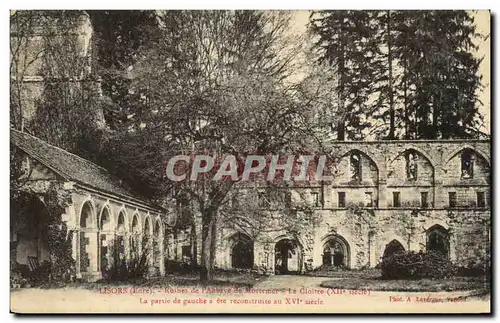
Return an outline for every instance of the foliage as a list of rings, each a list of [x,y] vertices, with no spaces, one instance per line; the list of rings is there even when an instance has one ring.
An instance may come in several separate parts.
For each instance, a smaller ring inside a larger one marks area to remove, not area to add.
[[[167,181],[164,176],[166,160],[175,155],[200,153],[221,156],[232,154],[239,160],[250,154],[295,153],[305,147],[314,149],[318,145],[316,125],[313,120],[317,114],[312,105],[302,105],[308,92],[291,84],[289,78],[299,47],[288,35],[289,17],[287,12],[235,11],[166,11],[156,15],[160,28],[155,30],[158,41],[145,44],[139,48],[138,60],[130,70],[131,84],[129,91],[143,94],[142,99],[130,105],[128,128],[117,132],[107,146],[107,155],[115,164],[110,166],[116,173],[130,179],[142,192],[151,192],[152,197],[161,199],[170,194],[174,199],[181,195],[191,201],[193,210],[202,215],[202,231],[197,233],[202,239],[202,278],[210,279],[215,257],[217,225],[221,219],[221,208],[234,186],[233,182],[204,180],[176,182]]]
[[[469,261],[464,261],[458,264],[456,270],[458,276],[477,277],[485,277],[490,280],[491,276],[491,260],[489,255],[482,255],[481,257],[468,260]]]
[[[479,66],[482,59],[474,56],[478,46],[474,42],[484,36],[477,33],[472,12],[463,10],[391,11],[343,11],[335,10],[314,12],[310,21],[310,30],[317,39],[315,46],[319,54],[319,63],[328,62],[339,75],[338,85],[335,89],[345,119],[338,124],[339,139],[343,139],[343,127],[349,139],[361,139],[367,136],[392,139],[397,138],[413,139],[428,138],[467,138],[476,137],[483,118],[478,112],[479,101],[478,94],[482,87]],[[362,134],[355,131],[367,128]],[[366,117],[372,117],[371,122],[366,121]]]
[[[120,246],[116,244],[116,240],[110,244],[108,252],[112,257],[113,259],[110,264],[105,270],[104,278],[108,281],[125,281],[144,278],[149,274],[149,266],[148,261],[151,256],[150,248],[147,237],[143,237],[139,242],[137,237],[132,237],[129,242],[129,252],[128,257],[125,253],[125,250],[122,250]]]
[[[454,267],[451,262],[446,256],[438,252],[434,251],[423,252],[405,251],[406,252],[396,253],[382,260],[381,269],[383,279],[410,279],[433,278],[445,278],[454,276]]]
[[[142,91],[129,91],[132,80],[129,74],[129,68],[135,64],[141,57],[141,48],[149,42],[155,42],[154,36],[158,34],[155,29],[159,28],[154,11],[148,10],[90,10],[89,13],[93,28],[95,52],[95,60],[97,72],[102,78],[102,91],[106,101],[102,106],[106,124],[112,129],[127,129],[130,124],[129,115],[135,112],[134,107],[140,104]]]

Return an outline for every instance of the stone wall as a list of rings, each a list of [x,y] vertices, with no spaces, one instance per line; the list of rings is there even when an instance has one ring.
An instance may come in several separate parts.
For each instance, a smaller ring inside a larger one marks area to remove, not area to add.
[[[388,244],[394,240],[406,250],[427,251],[433,231],[441,232],[447,244],[446,250],[450,259],[461,266],[478,261],[489,253],[490,229],[490,143],[486,141],[471,141],[447,140],[443,141],[389,141],[367,142],[339,142],[332,145],[332,153],[339,157],[332,173],[336,176],[332,182],[323,185],[315,184],[299,190],[312,196],[314,191],[322,195],[322,205],[316,207],[318,222],[296,232],[285,232],[278,227],[272,232],[254,237],[254,265],[270,267],[269,272],[275,272],[275,245],[281,239],[285,237],[297,240],[303,259],[302,271],[322,265],[329,245],[333,241],[339,241],[345,253],[344,266],[352,268],[374,267],[380,262]],[[349,155],[354,152],[361,157],[362,177],[360,181],[353,181],[350,177]],[[461,154],[468,150],[473,156],[473,176],[465,179],[461,173]],[[231,268],[231,242],[221,248],[216,265]],[[416,178],[408,178],[407,153],[415,155]],[[346,207],[339,206],[338,192],[344,192],[346,197]],[[485,206],[477,205],[478,192],[485,192]],[[367,192],[371,192],[374,202],[371,207],[365,205]],[[394,206],[393,192],[400,192],[400,206]],[[449,192],[456,192],[456,206],[450,206]],[[220,239],[228,239],[236,232],[228,230]],[[421,205],[423,192],[427,193],[427,206]]]

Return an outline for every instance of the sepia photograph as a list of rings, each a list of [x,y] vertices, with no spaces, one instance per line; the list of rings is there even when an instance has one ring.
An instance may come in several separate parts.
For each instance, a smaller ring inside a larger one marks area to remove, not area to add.
[[[10,84],[10,229],[10,312],[15,314],[90,313],[259,313],[354,313],[491,313],[492,198],[490,10],[170,10],[10,10]]]

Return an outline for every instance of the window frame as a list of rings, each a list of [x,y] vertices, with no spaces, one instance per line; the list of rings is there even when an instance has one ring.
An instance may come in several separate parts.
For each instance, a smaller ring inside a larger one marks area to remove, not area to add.
[[[397,191],[393,191],[392,193],[393,197],[393,207],[397,208],[401,207],[401,192]]]
[[[343,192],[337,192],[337,204],[339,208],[345,208],[347,203],[346,202],[346,192],[342,191]],[[341,198],[342,195],[342,199]],[[341,202],[342,201],[342,204]]]

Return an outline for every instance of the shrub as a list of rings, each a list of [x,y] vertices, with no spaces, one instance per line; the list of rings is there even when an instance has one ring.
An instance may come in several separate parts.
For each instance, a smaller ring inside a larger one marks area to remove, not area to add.
[[[124,253],[120,254],[120,248],[113,243],[110,244],[109,249],[110,254],[113,255],[114,262],[113,260],[106,269],[105,272],[104,279],[110,281],[124,281],[145,278],[147,275],[150,267],[148,263],[149,251],[147,247],[147,239],[144,237],[140,243],[135,243],[131,238],[130,249],[131,249],[130,256],[126,259]]]
[[[381,264],[382,278],[387,279],[409,279],[432,278],[445,278],[454,276],[455,272],[453,264],[448,260],[446,256],[439,252],[435,251],[422,252],[406,251],[405,252],[397,253],[388,257],[384,258]]]
[[[491,261],[489,255],[484,255],[481,257],[477,258],[466,261],[461,264],[457,265],[457,275],[459,276],[476,277],[483,276],[489,279],[491,275]]]

